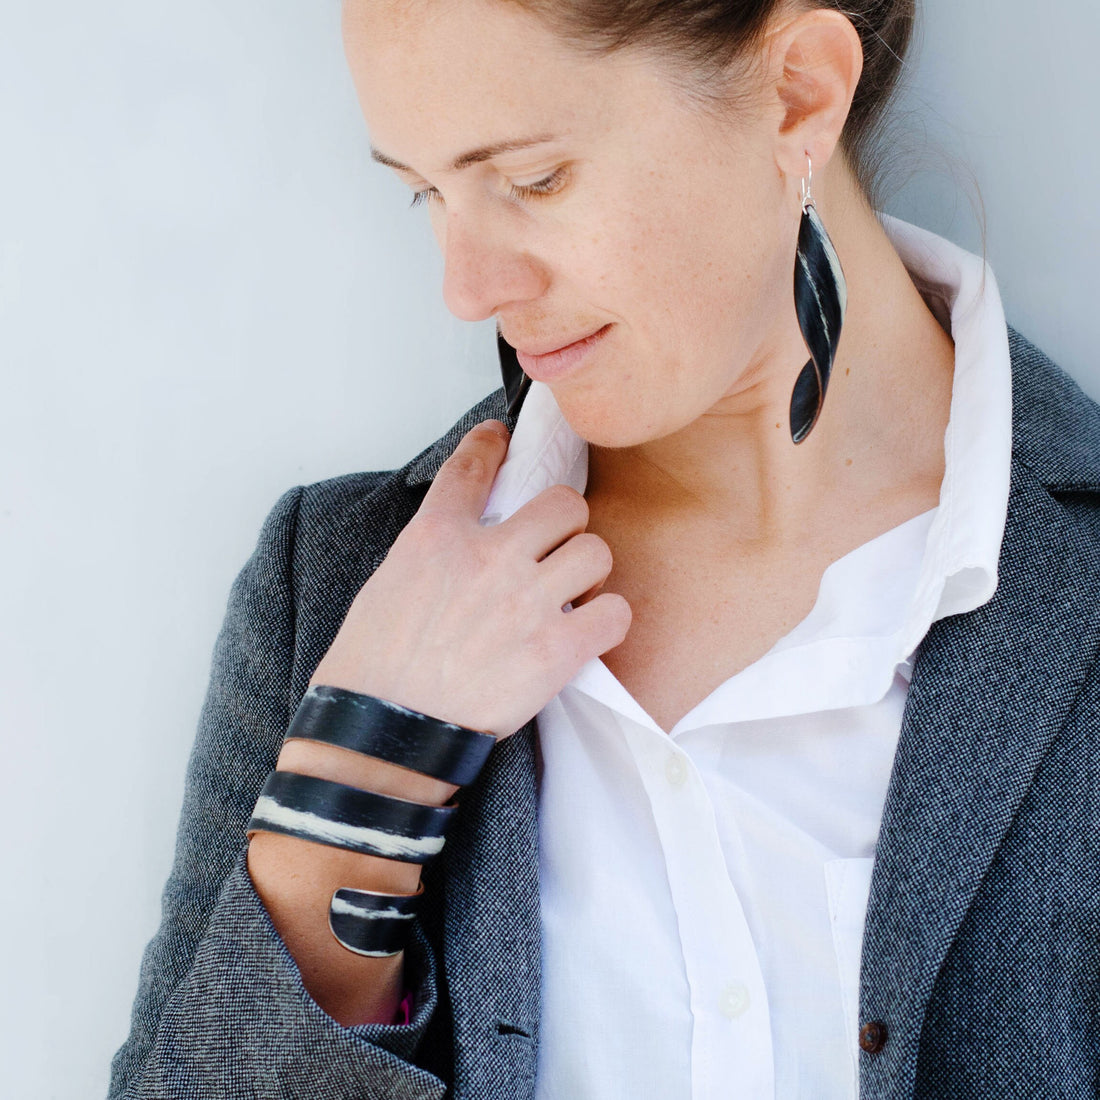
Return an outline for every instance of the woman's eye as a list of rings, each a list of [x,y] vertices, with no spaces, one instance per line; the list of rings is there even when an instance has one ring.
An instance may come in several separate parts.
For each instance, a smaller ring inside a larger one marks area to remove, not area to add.
[[[569,178],[569,166],[558,168],[536,183],[519,185],[511,184],[508,188],[508,198],[522,200],[538,199],[557,194],[565,185]],[[432,187],[427,187],[421,191],[416,191],[409,206],[420,206],[421,202],[441,202],[443,197],[439,193],[439,189]]]
[[[570,170],[568,166],[562,166],[542,179],[530,184],[518,185],[513,183],[509,188],[509,198],[516,200],[528,200],[555,195],[563,189],[568,181]]]

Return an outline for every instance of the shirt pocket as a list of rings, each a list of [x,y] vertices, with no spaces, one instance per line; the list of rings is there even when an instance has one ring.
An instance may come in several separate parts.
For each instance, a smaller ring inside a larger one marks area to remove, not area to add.
[[[826,861],[824,868],[829,915],[840,986],[846,1044],[853,1065],[854,1098],[858,1098],[859,1049],[858,1045],[860,969],[863,934],[874,858],[851,858]]]

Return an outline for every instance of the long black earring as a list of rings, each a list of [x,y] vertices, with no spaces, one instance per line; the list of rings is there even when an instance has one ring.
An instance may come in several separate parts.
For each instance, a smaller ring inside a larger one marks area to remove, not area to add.
[[[531,384],[531,380],[523,371],[520,365],[514,348],[509,345],[498,331],[497,336],[497,344],[500,367],[507,403],[507,415],[514,420],[518,415]]]
[[[812,163],[808,155],[808,178],[802,181],[802,211],[794,274],[794,294],[798,323],[811,358],[802,369],[795,383],[790,403],[790,427],[793,443],[802,443],[813,427],[821,411],[840,336],[847,304],[847,286],[839,258],[818,214],[812,196]]]

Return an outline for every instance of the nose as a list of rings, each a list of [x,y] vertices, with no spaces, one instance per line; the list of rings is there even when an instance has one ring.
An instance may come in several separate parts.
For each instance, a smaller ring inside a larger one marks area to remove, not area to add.
[[[443,296],[447,308],[460,320],[477,321],[489,318],[511,303],[534,300],[546,292],[548,282],[546,267],[508,235],[507,227],[486,225],[484,221],[476,223],[462,214],[448,212],[439,232],[439,240],[444,260]]]

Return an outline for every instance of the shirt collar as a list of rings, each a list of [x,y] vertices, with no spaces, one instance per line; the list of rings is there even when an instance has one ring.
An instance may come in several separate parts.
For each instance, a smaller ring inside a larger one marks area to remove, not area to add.
[[[949,421],[945,434],[945,473],[918,585],[917,601],[930,602],[933,610],[929,623],[915,623],[906,642],[911,653],[933,620],[975,609],[991,599],[997,585],[997,568],[1007,511],[1012,449],[1012,381],[1007,325],[994,274],[984,260],[933,234],[886,215],[883,224],[912,279],[941,321],[947,316],[956,351]]]
[[[505,461],[499,469],[481,518],[483,526],[503,522],[546,488],[556,484],[567,484],[582,494],[587,486],[588,463],[587,445],[565,420],[549,387],[539,382],[532,382],[514,429]]]

